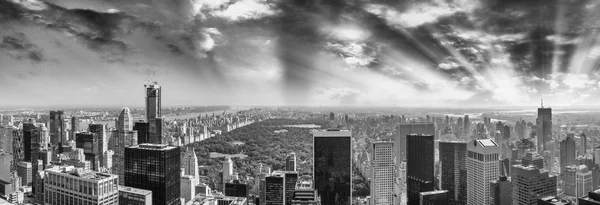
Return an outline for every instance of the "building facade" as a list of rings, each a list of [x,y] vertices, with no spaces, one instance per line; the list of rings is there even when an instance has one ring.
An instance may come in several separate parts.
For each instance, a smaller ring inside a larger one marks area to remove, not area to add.
[[[395,177],[394,170],[395,172],[394,153],[394,142],[373,142],[371,146],[371,160],[370,160],[372,168],[371,175],[371,184],[370,188],[371,192],[371,205],[394,205],[394,181]]]
[[[434,135],[410,134],[406,136],[407,152],[407,204],[418,204],[420,199],[420,193],[423,192],[434,191],[435,186],[434,183]]]
[[[556,196],[557,192],[556,186],[557,180],[556,176],[550,175],[547,171],[540,169],[533,165],[525,166],[518,164],[512,166],[513,172],[511,177],[512,185],[512,205],[523,205],[536,204],[539,198],[550,196]]]
[[[466,204],[467,188],[467,171],[466,167],[467,147],[467,142],[439,142],[439,158],[441,165],[441,190],[448,190],[448,205],[455,205]]]
[[[496,180],[500,177],[499,160],[501,153],[500,147],[498,145],[493,139],[479,139],[478,140],[474,140],[467,144],[467,205],[490,204],[491,195],[490,190],[490,182]]]
[[[45,170],[46,174],[44,181],[44,204],[95,204],[118,205],[118,177],[115,175],[96,172],[88,170],[78,169],[71,166],[61,167],[56,166]]]
[[[352,159],[351,132],[347,130],[327,130],[323,131],[313,131],[313,154],[314,158],[313,169],[313,176],[315,187],[320,195],[322,204],[334,204],[347,205],[351,204],[352,196],[351,180],[352,174]]]

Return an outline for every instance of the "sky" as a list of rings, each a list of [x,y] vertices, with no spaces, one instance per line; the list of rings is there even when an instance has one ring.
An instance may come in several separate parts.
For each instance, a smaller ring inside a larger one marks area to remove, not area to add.
[[[163,106],[222,105],[384,106],[419,107],[466,107],[539,106],[542,97],[546,106],[560,107],[599,106],[600,102],[600,74],[599,70],[600,46],[600,1],[589,0],[331,0],[8,0],[0,0],[0,106],[144,106],[144,83],[154,71],[152,79],[162,85]]]

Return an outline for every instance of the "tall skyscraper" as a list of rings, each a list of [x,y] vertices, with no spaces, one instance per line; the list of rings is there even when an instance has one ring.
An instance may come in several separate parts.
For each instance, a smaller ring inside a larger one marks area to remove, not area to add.
[[[73,116],[71,118],[71,125],[70,136],[72,140],[76,140],[74,138],[76,137],[76,133],[79,132],[79,119],[77,117]]]
[[[465,115],[464,118],[464,130],[467,135],[468,136],[469,136],[470,130],[470,123],[471,123],[469,119],[469,115]]]
[[[37,146],[32,144],[32,141],[37,141],[38,137],[39,139],[40,132],[38,132],[37,128],[33,122],[29,122],[27,123],[23,123],[23,127],[22,131],[23,135],[23,144],[24,160],[27,161],[31,162],[32,160],[32,154],[35,149],[33,149],[33,146]]]
[[[161,87],[157,82],[153,82],[155,83],[145,85],[146,91],[146,119],[148,122],[152,119],[154,119],[162,116],[161,113]]]
[[[233,161],[232,161],[230,156],[228,156],[226,161],[223,162],[223,166],[222,181],[223,191],[225,188],[225,184],[234,178],[232,178],[233,174]]]
[[[199,184],[198,160],[197,156],[194,150],[194,148],[188,148],[185,152],[182,164],[183,172],[184,170],[184,175],[189,175],[193,177],[194,186],[198,184]]]
[[[351,159],[352,155],[351,136],[351,131],[345,130],[327,130],[323,131],[313,131],[313,154],[314,158],[313,169],[313,177],[317,191],[321,197],[321,201],[323,205],[335,204],[338,205],[350,205],[352,197],[351,179],[352,177],[352,164]]]
[[[11,170],[16,170],[17,164],[25,159],[24,154],[24,145],[23,132],[22,130],[15,127],[9,130],[12,132],[11,134],[13,141],[13,147],[12,145],[13,153],[13,159],[11,165]]]
[[[577,164],[576,163],[576,144],[574,140],[574,134],[570,133],[569,135],[568,133],[566,139],[560,142],[560,165],[561,173],[565,173],[565,168],[568,166]]]
[[[284,175],[284,199],[285,205],[291,205],[292,201],[294,198],[294,194],[298,180],[298,173],[294,171],[285,171],[283,177]]]
[[[292,152],[286,156],[286,171],[296,171],[296,153]]]
[[[490,192],[490,181],[495,181],[500,177],[499,158],[501,153],[499,145],[493,139],[481,139],[475,140],[467,144],[467,205],[490,204],[491,193]]]
[[[132,131],[133,129],[133,119],[131,115],[130,109],[128,107],[124,107],[121,111],[117,121],[117,126],[116,124],[117,131]]]
[[[173,205],[181,203],[179,199],[180,195],[180,179],[181,173],[180,152],[180,148],[171,146],[156,144],[141,144],[125,148],[125,186],[136,188],[145,189],[152,191],[152,204],[158,204]]]
[[[371,193],[371,205],[394,205],[395,198],[394,195],[394,173],[395,169],[394,156],[394,144],[391,142],[378,141],[380,142],[373,142],[371,149],[371,185],[370,189]]]
[[[580,147],[578,156],[586,156],[587,146],[587,135],[586,137],[585,133],[581,133],[580,136]]]
[[[78,148],[83,149],[85,158],[86,161],[90,161],[92,165],[92,170],[98,171],[100,167],[101,161],[101,152],[99,152],[99,135],[89,132],[84,132],[80,133],[76,133],[76,148]]]
[[[538,109],[538,116],[536,120],[536,124],[537,130],[536,129],[537,141],[537,151],[541,156],[546,149],[544,146],[545,146],[547,141],[550,141],[552,138],[552,112],[551,108],[544,108],[542,102],[542,107]]]
[[[419,202],[420,192],[424,192],[433,191],[435,186],[434,183],[434,135],[410,134],[406,136],[407,154],[407,204],[418,204]]]
[[[50,111],[50,143],[52,144],[53,148],[58,148],[58,153],[62,153],[62,145],[67,142],[65,142],[61,141],[64,139],[63,134],[65,131],[63,115],[65,113],[62,111]]]
[[[394,136],[394,140],[396,159],[400,162],[406,160],[407,152],[406,154],[407,147],[407,143],[406,139],[407,135],[412,134],[416,134],[435,135],[435,127],[433,123],[411,123],[409,124],[401,124],[396,128],[396,132]]]
[[[448,205],[457,205],[466,204],[467,200],[467,171],[466,167],[467,147],[467,142],[439,142],[439,158],[441,165],[441,190],[448,190]]]
[[[112,137],[110,137],[108,145],[108,149],[114,151],[112,169],[112,173],[119,176],[119,184],[124,186],[124,153],[125,147],[133,146],[138,144],[138,132],[134,130],[130,131],[113,130],[109,132],[112,133]]]
[[[278,175],[274,174],[276,175],[267,176],[265,179],[265,200],[264,204],[267,205],[283,205],[284,203],[284,179],[283,175]]]
[[[549,196],[556,196],[557,192],[556,185],[557,181],[556,176],[550,175],[546,170],[540,169],[533,165],[523,166],[520,164],[512,165],[512,195],[513,205],[523,205],[536,204],[538,199]]]
[[[150,143],[158,143],[162,144],[167,142],[162,138],[163,128],[163,119],[159,117],[158,118],[150,119],[152,120],[148,121],[148,126],[149,139]]]

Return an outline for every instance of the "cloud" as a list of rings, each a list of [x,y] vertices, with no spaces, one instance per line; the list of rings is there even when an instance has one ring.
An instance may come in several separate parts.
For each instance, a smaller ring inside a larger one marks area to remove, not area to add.
[[[30,61],[34,63],[39,63],[45,60],[43,53],[41,48],[31,42],[24,33],[16,33],[18,34],[4,36],[2,41],[0,44],[0,51],[4,51],[6,53],[10,56],[16,59],[25,59]]]
[[[11,1],[13,3],[17,4],[29,10],[38,11],[47,9],[47,7],[48,7],[46,3],[40,0],[8,0]]]
[[[276,15],[280,13],[275,4],[270,1],[264,0],[249,0],[227,1],[215,1],[211,0],[203,1],[197,0],[193,2],[194,8],[197,12],[194,14],[199,15],[207,15],[211,16],[225,19],[236,22],[236,21],[253,20]]]
[[[441,18],[450,16],[460,12],[469,12],[478,6],[478,4],[471,1],[450,1],[434,0],[432,1],[425,1],[413,4],[406,5],[406,7],[402,10],[398,10],[392,7],[380,4],[367,4],[364,9],[368,12],[376,15],[386,20],[391,25],[397,28],[414,28],[422,25],[436,22]]]
[[[341,56],[348,65],[355,67],[362,67],[367,66],[376,61],[375,56],[377,48],[372,48],[368,46],[364,43],[333,43],[327,42],[325,45],[326,48],[332,52]]]

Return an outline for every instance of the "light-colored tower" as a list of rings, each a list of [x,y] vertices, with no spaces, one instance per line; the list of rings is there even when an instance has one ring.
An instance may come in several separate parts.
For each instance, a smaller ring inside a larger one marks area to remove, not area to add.
[[[193,148],[189,149],[188,148],[184,154],[184,158],[182,164],[183,172],[184,170],[184,175],[189,175],[191,176],[195,179],[192,181],[194,186],[198,184],[199,184],[198,160],[197,156]]]
[[[499,159],[501,152],[499,145],[493,139],[481,139],[477,140],[474,140],[467,144],[467,205],[473,205],[490,204],[490,182],[498,179],[500,175],[499,170]]]
[[[577,198],[587,196],[588,192],[592,191],[592,172],[588,169],[586,165],[580,165],[577,170],[576,177],[576,188]]]
[[[286,171],[295,171],[297,170],[296,163],[296,153],[293,152],[286,156]]]
[[[394,205],[394,182],[394,144],[391,142],[374,142],[372,145],[371,164],[372,168],[371,177],[371,205]]]
[[[233,163],[230,156],[228,156],[226,161],[223,164],[223,179],[222,177],[223,193],[225,190],[225,185],[231,178],[233,174]]]
[[[118,122],[117,127],[116,125],[118,131],[132,131],[133,129],[133,119],[131,115],[130,109],[128,107],[124,107],[121,111],[117,122]]]

